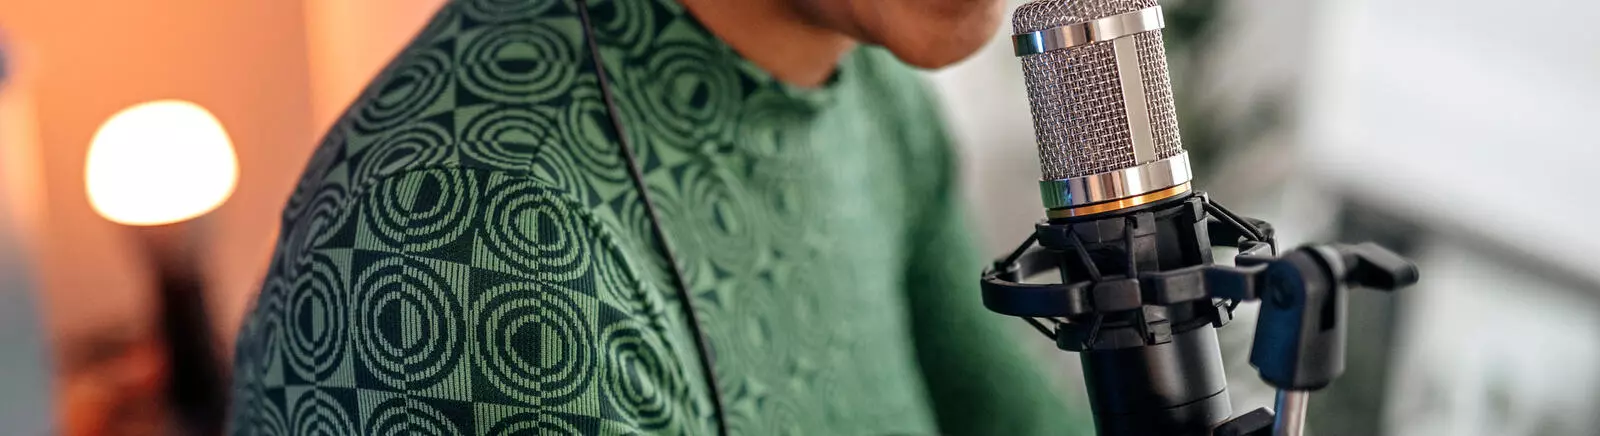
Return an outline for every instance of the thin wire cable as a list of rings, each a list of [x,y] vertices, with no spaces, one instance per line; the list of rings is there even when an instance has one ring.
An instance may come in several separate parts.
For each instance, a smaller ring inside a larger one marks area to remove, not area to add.
[[[707,390],[711,398],[714,419],[718,435],[725,436],[729,435],[722,396],[718,387],[711,350],[694,306],[688,284],[664,232],[659,216],[650,196],[622,121],[620,111],[615,104],[589,14],[587,0],[575,0],[587,44],[594,64],[603,101],[606,106],[612,126],[618,138],[618,144],[623,158],[627,165],[634,188],[638,191],[651,225],[652,232],[662,253],[667,259],[686,320],[691,328]]]
[[[1036,329],[1045,336],[1053,340],[1057,338],[1056,333],[1041,323],[1036,319],[1032,317],[1020,317]]]
[[[1234,213],[1230,210],[1218,203],[1212,202],[1207,199],[1202,202],[1204,208],[1211,212],[1231,225],[1243,231],[1244,234],[1255,241],[1265,242],[1267,239],[1264,233],[1255,226]]]

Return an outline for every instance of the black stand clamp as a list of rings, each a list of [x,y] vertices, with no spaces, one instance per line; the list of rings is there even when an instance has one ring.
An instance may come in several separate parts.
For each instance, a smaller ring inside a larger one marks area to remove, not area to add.
[[[1418,281],[1416,266],[1394,253],[1373,243],[1308,245],[1278,257],[1273,229],[1263,221],[1241,217],[1195,193],[1107,215],[1083,219],[1039,222],[1033,235],[1016,250],[984,272],[982,279],[983,302],[990,311],[1023,318],[1064,350],[1080,353],[1100,435],[1299,435],[1307,393],[1328,385],[1344,371],[1346,290],[1355,286],[1390,291]],[[1262,408],[1231,418],[1213,329],[1227,324],[1240,301],[1262,300],[1250,361],[1265,382],[1279,389],[1278,414]],[[1212,264],[1212,247],[1237,247],[1233,266]],[[1055,269],[1063,283],[1023,283],[1021,279]]]

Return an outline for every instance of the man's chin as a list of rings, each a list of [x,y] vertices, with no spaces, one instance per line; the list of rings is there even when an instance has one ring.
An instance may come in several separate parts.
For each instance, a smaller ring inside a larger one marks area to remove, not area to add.
[[[953,40],[947,38],[943,40],[908,41],[901,43],[890,41],[879,44],[896,56],[901,62],[923,69],[940,69],[959,62],[973,55],[986,44],[988,38],[981,35],[975,35],[970,37]]]
[[[934,20],[941,25],[930,25],[926,22],[905,21],[884,23],[880,26],[867,26],[868,40],[887,49],[903,62],[924,69],[939,69],[961,61],[971,56],[986,45],[998,30],[998,25],[1003,15],[1003,2],[996,2],[991,10],[977,12],[967,11],[955,19]]]
[[[897,50],[892,47],[887,47],[898,59],[905,63],[918,68],[931,70],[943,68],[959,62],[974,54],[977,49],[967,50],[942,49],[938,50]]]

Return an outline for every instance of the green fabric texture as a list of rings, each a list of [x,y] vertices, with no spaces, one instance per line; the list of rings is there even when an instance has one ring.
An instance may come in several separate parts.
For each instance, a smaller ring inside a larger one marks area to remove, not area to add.
[[[284,211],[281,235],[267,280],[239,335],[230,426],[231,434],[714,434],[714,417],[692,337],[611,128],[573,3],[554,0],[459,1],[445,6],[328,133]],[[786,86],[742,59],[676,4],[665,0],[598,0],[590,5],[606,67],[650,192],[688,281],[712,349],[730,430],[737,435],[1083,434],[1090,424],[1058,398],[1037,362],[1025,356],[1011,319],[984,311],[975,286],[981,263],[970,244],[957,189],[954,156],[931,100],[915,73],[878,48],[851,52],[828,85],[814,90]]]

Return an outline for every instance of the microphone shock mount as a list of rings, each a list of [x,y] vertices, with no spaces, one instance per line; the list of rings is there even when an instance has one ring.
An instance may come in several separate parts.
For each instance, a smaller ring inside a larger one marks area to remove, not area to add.
[[[982,294],[985,307],[998,313],[1022,318],[1064,350],[1079,353],[1098,432],[1101,436],[1222,436],[1299,435],[1307,393],[1324,387],[1344,371],[1346,289],[1354,286],[1388,291],[1416,283],[1418,275],[1415,265],[1375,243],[1307,245],[1280,256],[1270,223],[1237,215],[1200,193],[1192,192],[1148,204],[1105,213],[1040,221],[1026,242],[982,273]],[[1240,302],[1262,300],[1250,361],[1267,383],[1279,389],[1278,413],[1263,408],[1232,417],[1215,329],[1227,325]],[[1232,266],[1213,264],[1214,247],[1237,249]],[[1053,271],[1062,278],[1060,283],[1024,283],[1025,278]]]

